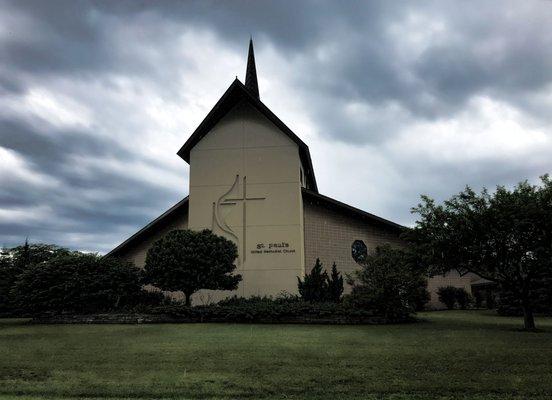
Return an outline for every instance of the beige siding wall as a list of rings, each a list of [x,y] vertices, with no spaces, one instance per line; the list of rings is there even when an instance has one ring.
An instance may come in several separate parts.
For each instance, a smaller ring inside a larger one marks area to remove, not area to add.
[[[246,103],[239,103],[190,151],[190,229],[212,229],[214,233],[222,235],[235,242],[238,247],[237,271],[243,278],[237,291],[231,293],[242,296],[259,295],[275,295],[282,291],[297,292],[296,277],[303,273],[303,225],[300,174],[301,165],[298,146],[263,115]],[[213,300],[229,294],[225,292],[210,293]]]
[[[369,251],[373,251],[376,247],[387,243],[398,246],[403,245],[397,234],[380,225],[356,218],[343,213],[312,202],[304,199],[305,269],[309,272],[318,257],[328,271],[334,261],[341,273],[350,273],[360,267],[352,258],[351,249],[352,243],[356,240],[363,240]]]

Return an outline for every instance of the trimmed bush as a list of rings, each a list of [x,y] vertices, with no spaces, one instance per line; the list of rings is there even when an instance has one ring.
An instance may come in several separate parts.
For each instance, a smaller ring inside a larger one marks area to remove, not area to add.
[[[438,298],[441,303],[445,304],[446,308],[450,310],[454,309],[457,301],[457,288],[452,286],[447,286],[438,288]]]
[[[473,302],[472,296],[463,288],[456,287],[452,286],[447,286],[438,288],[438,295],[439,299],[449,310],[454,309],[457,304],[460,309],[464,310],[470,307]]]
[[[464,310],[468,308],[473,302],[472,296],[463,288],[456,288],[456,301],[460,309]]]
[[[152,247],[148,250],[145,265],[145,274],[146,282],[166,291],[180,291],[184,293],[187,305],[191,304],[191,295],[200,289],[223,290],[235,290],[242,278],[239,274],[234,275],[235,267],[234,262],[238,256],[237,247],[233,242],[221,236],[215,235],[209,230],[196,231],[186,230],[173,230],[154,243]]]
[[[386,318],[378,314],[373,310],[355,308],[345,303],[325,302],[308,302],[296,297],[280,298],[273,299],[269,297],[254,297],[248,298],[232,297],[216,304],[190,307],[183,304],[175,304],[150,308],[149,313],[155,315],[165,315],[184,322],[228,322],[241,323],[248,322],[289,323],[293,322],[304,323],[336,323],[340,324],[355,323],[388,323],[403,322],[411,320],[407,317],[399,318]]]

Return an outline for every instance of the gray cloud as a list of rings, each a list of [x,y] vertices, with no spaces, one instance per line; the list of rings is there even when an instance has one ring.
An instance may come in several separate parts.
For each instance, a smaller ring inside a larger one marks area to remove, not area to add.
[[[307,126],[313,138],[311,148],[322,191],[367,210],[406,224],[412,222],[409,210],[423,192],[443,199],[469,183],[476,187],[509,184],[547,172],[552,166],[546,155],[552,148],[551,116],[552,58],[552,7],[546,2],[485,1],[464,2],[434,1],[411,3],[388,2],[252,1],[42,1],[0,0],[0,148],[7,160],[0,160],[0,209],[13,217],[0,219],[0,244],[12,245],[28,237],[83,249],[105,251],[186,194],[186,168],[174,153],[224,90],[224,85],[243,70],[216,70],[217,64],[237,66],[235,59],[245,60],[245,46],[250,33],[255,37],[259,76],[297,103],[281,105],[283,113],[297,119],[285,122]],[[20,168],[17,174],[3,174],[2,165]],[[261,89],[261,97],[274,100],[272,94]]]

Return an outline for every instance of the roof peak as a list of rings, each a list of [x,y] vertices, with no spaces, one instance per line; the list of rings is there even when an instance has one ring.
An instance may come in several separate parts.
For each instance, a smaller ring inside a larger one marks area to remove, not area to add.
[[[250,37],[248,54],[247,65],[245,80],[245,86],[249,91],[251,95],[258,99],[260,98],[257,77],[255,61],[252,36]]]

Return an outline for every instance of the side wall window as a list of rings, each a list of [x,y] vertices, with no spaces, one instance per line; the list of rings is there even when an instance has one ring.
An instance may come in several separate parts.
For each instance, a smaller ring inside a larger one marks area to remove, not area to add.
[[[351,248],[351,253],[352,257],[356,263],[361,264],[365,262],[367,257],[367,247],[365,243],[361,240],[355,240],[352,245]]]

